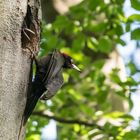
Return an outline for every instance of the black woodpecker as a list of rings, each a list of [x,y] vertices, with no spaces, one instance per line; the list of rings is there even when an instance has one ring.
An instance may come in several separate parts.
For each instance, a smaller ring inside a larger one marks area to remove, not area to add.
[[[64,68],[69,69],[75,69],[80,72],[80,69],[73,63],[73,59],[69,56],[68,55],[57,50],[54,50],[52,53],[41,59],[39,61],[35,60],[36,64],[36,73],[35,78],[32,83],[30,91],[30,95],[27,99],[27,100],[23,116],[23,125],[25,125],[28,119],[32,113],[39,99],[46,100],[47,100],[53,97],[62,86],[63,84],[63,79],[62,72]]]

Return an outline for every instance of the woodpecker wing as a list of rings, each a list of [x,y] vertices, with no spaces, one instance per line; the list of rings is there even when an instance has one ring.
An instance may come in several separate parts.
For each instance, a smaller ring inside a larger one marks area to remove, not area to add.
[[[40,99],[43,100],[47,100],[53,97],[62,86],[63,84],[63,82],[62,69],[61,69],[52,80],[48,82],[47,87],[47,91],[43,93],[43,94]]]
[[[52,78],[53,80],[57,74],[57,73],[61,71],[62,67],[64,64],[64,59],[62,55],[59,51],[55,50],[54,50],[50,60],[49,63],[46,73],[43,79],[43,82],[46,88],[47,88],[48,82],[49,84],[51,80],[52,82]]]

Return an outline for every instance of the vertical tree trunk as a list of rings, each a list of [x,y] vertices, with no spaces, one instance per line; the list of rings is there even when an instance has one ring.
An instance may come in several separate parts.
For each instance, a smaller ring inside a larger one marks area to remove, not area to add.
[[[39,37],[39,30],[38,9],[40,5],[38,1],[36,0],[30,0],[30,3],[26,0],[0,0],[0,140],[17,140],[18,138],[19,130],[24,109],[26,101],[26,96],[28,87],[30,67],[30,53],[27,51],[23,51],[23,46],[32,48],[34,47],[38,47]],[[26,14],[27,16],[27,8],[29,4],[31,6],[33,14],[33,20],[35,20],[31,23],[35,26],[33,30],[35,33],[34,37],[31,37],[31,42],[26,39],[26,43],[22,38],[22,34],[23,22],[25,19]],[[24,140],[24,136],[20,136],[20,140]],[[24,135],[24,128],[23,128],[21,133]]]

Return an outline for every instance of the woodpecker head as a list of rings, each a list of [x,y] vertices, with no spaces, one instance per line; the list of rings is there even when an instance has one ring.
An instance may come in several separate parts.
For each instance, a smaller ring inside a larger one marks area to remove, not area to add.
[[[65,62],[63,66],[65,68],[71,68],[76,70],[80,72],[82,71],[73,63],[73,59],[68,55],[64,53],[61,53],[64,58]]]

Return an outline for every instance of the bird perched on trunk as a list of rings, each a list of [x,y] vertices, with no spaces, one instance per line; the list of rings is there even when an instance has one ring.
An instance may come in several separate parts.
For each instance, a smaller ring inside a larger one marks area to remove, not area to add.
[[[61,87],[63,84],[63,78],[62,74],[63,68],[70,69],[76,69],[77,71],[81,71],[80,70],[77,66],[73,64],[73,61],[71,57],[66,54],[62,53],[57,50],[54,50],[52,53],[38,61],[35,58],[36,66],[36,73],[34,81],[32,83],[30,91],[30,95],[27,99],[27,101],[23,116],[23,125],[25,125],[27,121],[34,109],[39,99],[46,100],[52,98]]]

